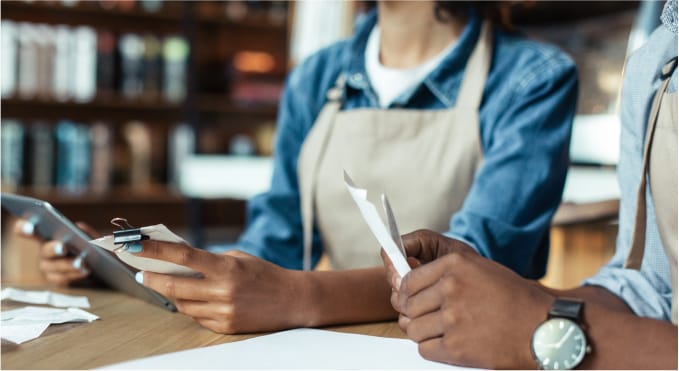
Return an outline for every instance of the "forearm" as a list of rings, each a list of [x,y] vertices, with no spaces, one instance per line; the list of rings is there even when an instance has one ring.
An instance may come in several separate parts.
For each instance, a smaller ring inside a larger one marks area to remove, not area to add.
[[[624,313],[633,313],[624,301],[604,288],[599,286],[581,286],[576,288],[564,290],[559,290],[543,286],[536,281],[537,286],[538,285],[544,290],[555,296],[578,298],[581,299],[587,303],[593,303],[601,306],[609,310]]]
[[[583,320],[589,340],[592,346],[592,354],[586,357],[580,368],[588,369],[677,369],[677,327],[671,323],[637,316],[628,307],[625,302],[602,287],[594,286],[584,286],[569,290],[558,290],[542,287],[553,295],[579,298],[585,301]]]
[[[355,270],[299,272],[305,276],[302,282],[305,286],[303,298],[305,311],[308,315],[303,326],[314,327],[336,324],[355,323],[396,319],[397,314],[390,304],[391,289],[386,281],[384,267]]]

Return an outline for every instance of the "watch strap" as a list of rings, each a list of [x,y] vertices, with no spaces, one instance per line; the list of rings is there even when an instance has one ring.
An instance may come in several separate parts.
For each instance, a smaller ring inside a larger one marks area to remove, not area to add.
[[[550,310],[549,314],[549,318],[556,317],[564,317],[572,320],[578,323],[582,322],[581,321],[581,314],[583,306],[583,301],[578,299],[568,298],[557,298],[553,304]]]

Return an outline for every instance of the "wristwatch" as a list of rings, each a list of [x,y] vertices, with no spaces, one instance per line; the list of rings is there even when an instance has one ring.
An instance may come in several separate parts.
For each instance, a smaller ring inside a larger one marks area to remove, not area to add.
[[[540,324],[534,332],[531,341],[531,348],[533,356],[537,363],[539,369],[573,369],[579,365],[591,350],[582,324],[581,315],[584,304],[582,300],[567,298],[557,298],[551,308],[547,320]]]

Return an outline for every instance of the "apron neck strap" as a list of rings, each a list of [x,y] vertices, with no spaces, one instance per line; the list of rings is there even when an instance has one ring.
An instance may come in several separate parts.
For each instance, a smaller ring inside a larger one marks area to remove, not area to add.
[[[646,214],[646,198],[647,176],[650,154],[655,130],[660,110],[660,105],[662,98],[668,87],[673,72],[677,65],[677,57],[666,63],[662,70],[662,77],[663,81],[654,98],[647,126],[642,167],[641,179],[638,187],[635,218],[633,232],[630,249],[625,264],[625,268],[636,269],[640,269],[643,258],[645,247],[647,215]]]
[[[486,81],[489,71],[492,58],[493,44],[492,24],[488,21],[482,23],[479,39],[467,62],[457,99],[456,106],[471,108],[477,110],[480,106],[482,99]]]

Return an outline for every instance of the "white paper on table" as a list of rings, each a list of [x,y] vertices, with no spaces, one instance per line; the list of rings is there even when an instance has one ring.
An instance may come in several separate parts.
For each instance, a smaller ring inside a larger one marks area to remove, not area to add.
[[[49,291],[35,291],[23,290],[9,287],[3,289],[1,293],[1,299],[3,300],[8,299],[13,301],[34,304],[46,304],[58,307],[73,307],[90,308],[90,304],[88,298],[85,296],[77,296],[61,294]]]
[[[353,181],[345,171],[344,176],[345,185],[358,207],[364,219],[375,237],[387,254],[397,272],[402,277],[406,275],[411,269],[405,257],[392,238],[388,229],[382,220],[375,206],[367,198],[367,190],[356,187]]]
[[[111,365],[103,367],[113,369],[299,369],[332,370],[405,369],[463,369],[457,367],[425,360],[419,355],[416,343],[406,339],[396,339],[312,329],[295,329],[258,337],[237,342],[218,345],[165,354]]]
[[[202,274],[187,267],[170,262],[161,260],[142,257],[135,255],[120,249],[121,245],[114,245],[114,235],[108,235],[88,242],[115,253],[120,260],[133,267],[142,271],[146,271],[165,274],[185,276],[199,276]],[[151,240],[174,243],[181,243],[188,244],[185,240],[175,234],[162,224],[159,224],[140,228],[140,232],[144,235],[148,236]]]
[[[22,308],[0,312],[0,319],[3,325],[7,323],[15,323],[46,322],[56,324],[70,322],[90,322],[98,319],[99,317],[93,314],[78,308],[66,308],[68,309],[27,306]]]
[[[2,330],[1,338],[12,342],[16,344],[20,344],[33,339],[37,338],[48,328],[50,324],[49,322],[32,323],[3,323],[1,328]]]
[[[50,324],[57,324],[69,322],[90,322],[98,319],[99,317],[93,314],[78,308],[70,308],[66,309],[28,306],[22,308],[0,312],[0,325],[2,330],[0,335],[2,338],[18,344],[34,339],[40,336]]]

